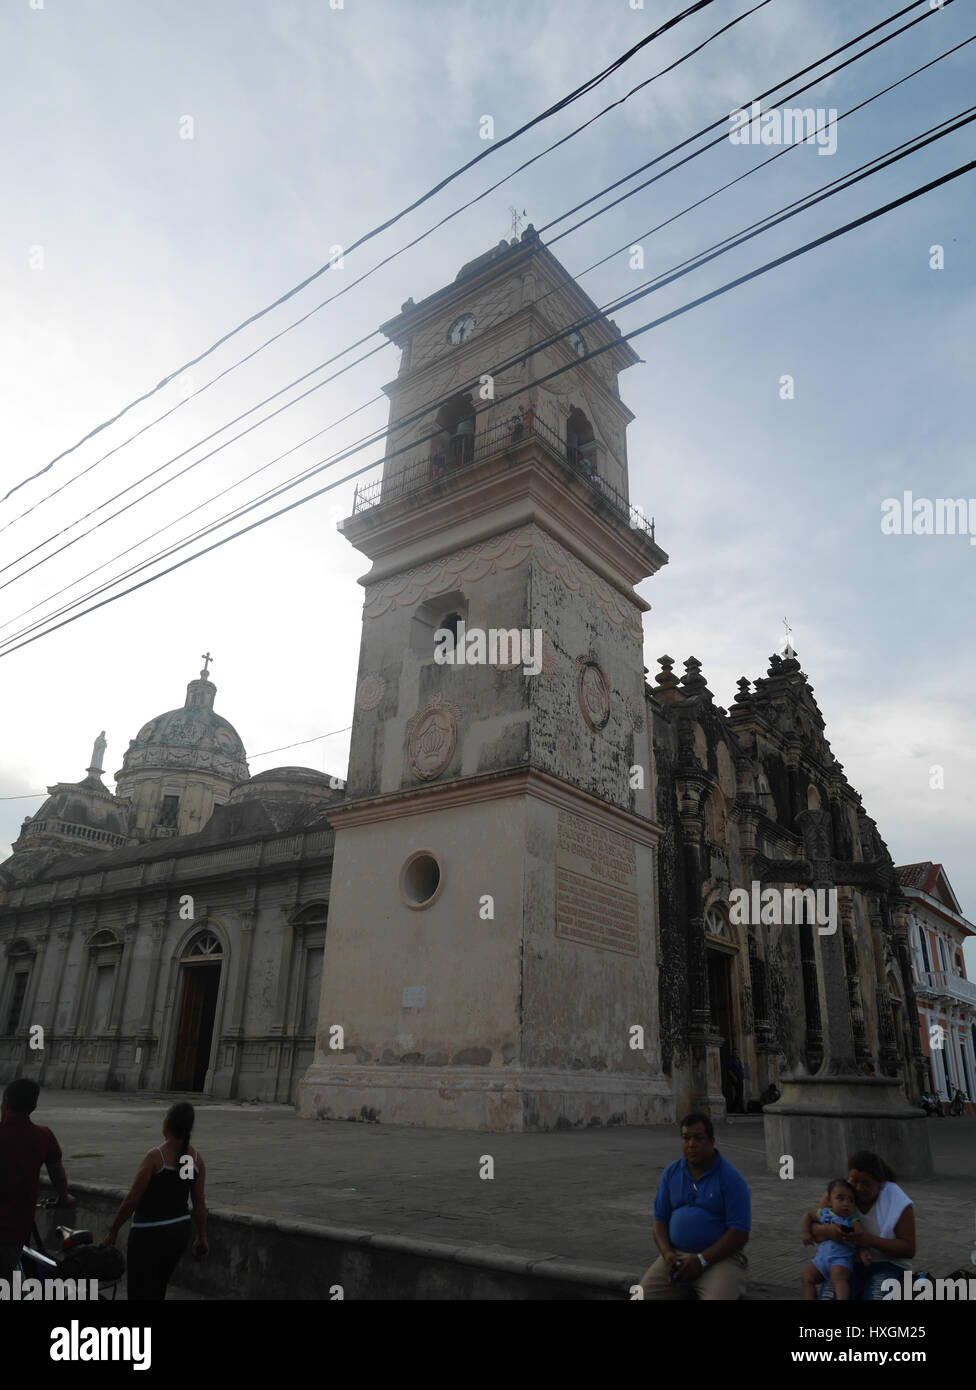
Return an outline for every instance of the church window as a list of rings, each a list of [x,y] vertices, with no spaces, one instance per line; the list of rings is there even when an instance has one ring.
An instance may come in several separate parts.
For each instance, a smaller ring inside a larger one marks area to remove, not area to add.
[[[722,915],[714,908],[709,908],[705,915],[705,926],[706,934],[730,943],[730,935],[727,923]]]
[[[460,627],[463,621],[462,615],[457,612],[451,612],[439,621],[438,627],[438,631],[448,631],[451,635],[450,650],[453,651],[456,645]]]
[[[114,963],[98,965],[92,997],[91,1023],[88,1031],[96,1036],[104,1033],[109,1027],[116,968]]]
[[[180,798],[178,795],[167,794],[162,796],[158,818],[158,824],[165,827],[176,827],[178,818]]]
[[[570,411],[567,423],[566,444],[567,457],[572,466],[591,478],[597,475],[597,443],[592,425],[584,413],[577,407]]]
[[[456,395],[449,399],[436,414],[435,421],[438,432],[431,442],[432,468],[435,477],[447,469],[470,463],[474,459],[475,409],[470,393]]]
[[[434,663],[436,635],[439,630],[450,629],[456,637],[460,623],[467,621],[468,603],[463,593],[459,591],[453,591],[419,605],[411,619],[410,648],[422,665]]]
[[[205,930],[195,937],[181,959],[222,956],[222,945],[213,931]]]
[[[88,944],[90,948],[112,947],[116,947],[121,945],[120,941],[112,931],[106,929],[98,932],[89,939]]]
[[[29,971],[18,971],[13,978],[13,984],[8,1011],[5,1031],[7,1035],[13,1035],[18,1028],[29,981]]]
[[[316,1033],[324,955],[324,947],[312,947],[306,951],[303,1007],[299,1031],[301,1036],[310,1036]]]
[[[441,866],[437,858],[429,851],[417,851],[405,861],[400,874],[400,893],[405,904],[410,908],[418,909],[431,906],[439,895],[443,880]]]

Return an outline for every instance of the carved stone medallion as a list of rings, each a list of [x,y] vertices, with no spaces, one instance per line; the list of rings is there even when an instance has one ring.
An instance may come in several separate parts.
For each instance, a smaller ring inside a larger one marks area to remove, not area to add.
[[[365,676],[359,685],[356,697],[356,707],[364,711],[370,711],[376,708],[382,700],[386,689],[386,682],[384,676],[372,673]]]
[[[584,720],[593,731],[602,730],[608,722],[610,713],[610,695],[608,683],[602,670],[595,660],[588,658],[581,658],[578,662],[577,693],[580,707]]]
[[[452,757],[456,745],[460,711],[458,706],[436,694],[432,700],[412,717],[406,728],[406,748],[409,764],[415,775],[425,780],[431,780],[442,772]]]

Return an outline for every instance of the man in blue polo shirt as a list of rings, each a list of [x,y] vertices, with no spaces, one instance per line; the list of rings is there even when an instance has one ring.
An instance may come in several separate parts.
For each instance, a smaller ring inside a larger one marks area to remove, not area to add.
[[[713,1300],[733,1300],[741,1297],[747,1278],[747,1262],[742,1250],[748,1240],[751,1222],[751,1193],[743,1177],[716,1149],[710,1117],[695,1111],[682,1119],[680,1129],[684,1156],[668,1166],[663,1173],[654,1206],[653,1234],[660,1256],[639,1282],[645,1299],[694,1298]]]

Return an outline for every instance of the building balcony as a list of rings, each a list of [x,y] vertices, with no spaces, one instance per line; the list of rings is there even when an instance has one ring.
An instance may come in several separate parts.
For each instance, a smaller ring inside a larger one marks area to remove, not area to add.
[[[962,976],[944,972],[921,972],[915,987],[917,996],[936,996],[963,1003],[976,1007],[976,984]]]
[[[464,476],[486,461],[506,455],[532,441],[576,477],[585,480],[629,528],[641,531],[653,541],[655,537],[654,520],[649,520],[599,473],[599,460],[595,445],[570,446],[528,410],[477,434],[457,434],[442,448],[405,462],[402,468],[370,483],[356,486],[352,516],[393,503],[420,496],[427,489],[436,489],[446,481]]]

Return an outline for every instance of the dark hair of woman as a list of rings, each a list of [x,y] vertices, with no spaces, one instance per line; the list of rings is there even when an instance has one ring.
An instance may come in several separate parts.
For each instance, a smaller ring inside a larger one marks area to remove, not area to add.
[[[189,1102],[181,1101],[173,1104],[167,1113],[166,1119],[169,1127],[174,1136],[180,1141],[180,1159],[187,1152],[195,1118],[194,1108]]]
[[[859,1171],[867,1174],[879,1182],[894,1181],[895,1177],[895,1172],[880,1156],[870,1151],[858,1151],[849,1158],[849,1170]]]

